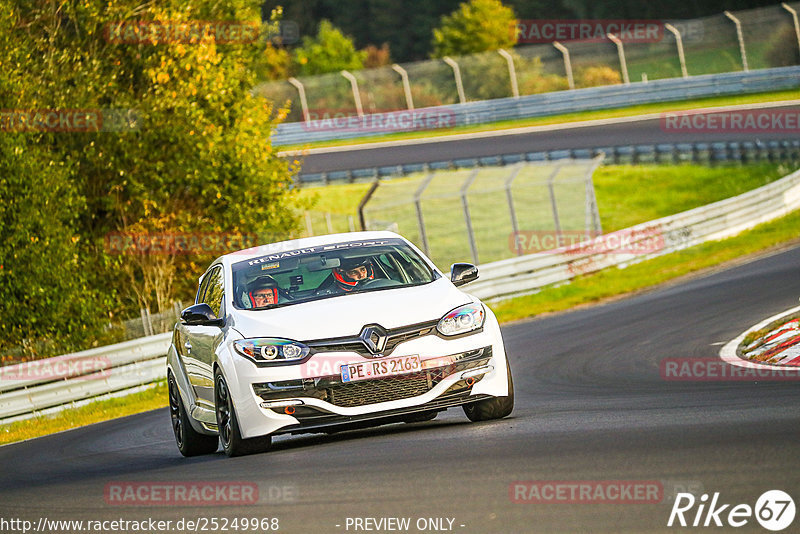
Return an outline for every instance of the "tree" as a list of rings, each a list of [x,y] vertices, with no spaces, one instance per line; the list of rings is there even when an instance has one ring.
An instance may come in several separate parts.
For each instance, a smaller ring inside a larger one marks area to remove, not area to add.
[[[342,70],[359,70],[363,68],[366,57],[366,52],[357,50],[352,40],[326,20],[321,20],[316,38],[304,37],[302,47],[295,49],[295,62],[299,75],[310,75],[335,72]]]
[[[505,6],[498,0],[471,0],[467,3],[462,3],[458,9],[449,15],[442,17],[440,27],[433,31],[433,48],[432,57],[456,56],[511,47],[516,43],[515,25],[516,19],[513,9]]]
[[[365,68],[377,68],[391,64],[391,56],[388,43],[384,43],[380,48],[374,45],[368,45],[364,50],[366,53],[366,58],[364,62]]]
[[[249,0],[231,0],[223,4],[206,0],[176,0],[141,5],[137,0],[84,0],[80,2],[37,2],[11,0],[0,5],[0,100],[3,108],[17,110],[96,110],[104,119],[114,115],[106,110],[132,110],[131,121],[87,131],[30,131],[3,135],[1,174],[10,177],[0,183],[0,196],[4,205],[13,198],[20,213],[4,212],[0,236],[3,271],[15,267],[0,281],[0,301],[17,307],[5,316],[24,329],[4,328],[0,338],[6,345],[20,341],[21,334],[34,339],[57,332],[79,343],[91,343],[90,331],[97,331],[108,318],[152,303],[160,312],[172,298],[191,299],[197,279],[212,258],[230,250],[201,248],[167,261],[142,262],[108,249],[108,236],[121,232],[197,235],[252,234],[261,242],[287,237],[297,224],[291,187],[296,168],[274,154],[269,137],[285,112],[273,113],[272,103],[250,94],[255,78],[253,69],[263,48],[246,41],[223,44],[214,33],[187,40],[119,42],[109,38],[109,25],[153,20],[162,25],[196,24],[200,21],[241,21],[260,27],[260,16]],[[29,264],[43,288],[60,292],[60,309],[82,311],[72,319],[62,312],[61,322],[38,307],[19,304],[35,285],[22,271]],[[102,308],[83,306],[94,295]]]
[[[262,26],[262,31],[264,47],[253,67],[259,79],[276,80],[283,80],[289,77],[292,62],[290,53],[286,48],[281,32],[281,27],[283,15],[283,9],[280,5],[271,10],[267,20]]]

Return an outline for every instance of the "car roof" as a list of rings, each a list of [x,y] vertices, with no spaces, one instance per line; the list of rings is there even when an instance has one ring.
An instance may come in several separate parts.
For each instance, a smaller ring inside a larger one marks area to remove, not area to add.
[[[363,240],[390,239],[406,239],[391,231],[366,231],[364,232],[354,232],[324,235],[270,243],[237,251],[218,257],[211,265],[220,264],[227,268],[236,263],[260,257],[268,254],[330,244]]]

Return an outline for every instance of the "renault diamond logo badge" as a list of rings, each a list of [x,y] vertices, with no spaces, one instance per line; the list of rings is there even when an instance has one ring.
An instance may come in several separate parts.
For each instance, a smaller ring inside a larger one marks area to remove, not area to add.
[[[375,354],[380,354],[385,349],[387,338],[387,334],[384,328],[377,325],[371,325],[363,328],[359,337],[362,342],[370,353]]]

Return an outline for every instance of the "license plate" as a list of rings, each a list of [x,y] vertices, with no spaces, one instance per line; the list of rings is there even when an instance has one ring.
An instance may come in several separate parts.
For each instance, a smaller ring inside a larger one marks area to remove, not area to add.
[[[371,361],[352,364],[342,365],[341,370],[342,381],[347,382],[379,378],[409,373],[421,370],[421,363],[418,355],[393,358],[385,358]]]

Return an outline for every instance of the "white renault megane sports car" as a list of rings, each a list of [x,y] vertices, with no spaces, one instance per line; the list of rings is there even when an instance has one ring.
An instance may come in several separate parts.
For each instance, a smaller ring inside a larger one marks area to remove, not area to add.
[[[470,421],[503,418],[512,412],[514,400],[512,378],[498,324],[492,312],[478,299],[456,288],[479,277],[475,265],[453,264],[449,280],[414,245],[392,232],[364,232],[308,238],[271,244],[225,255],[215,260],[201,278],[195,304],[184,310],[174,332],[167,359],[170,414],[178,448],[186,456],[215,452],[220,441],[229,457],[268,450],[273,434],[334,431],[393,422],[417,422],[433,419],[439,411],[461,405]]]

